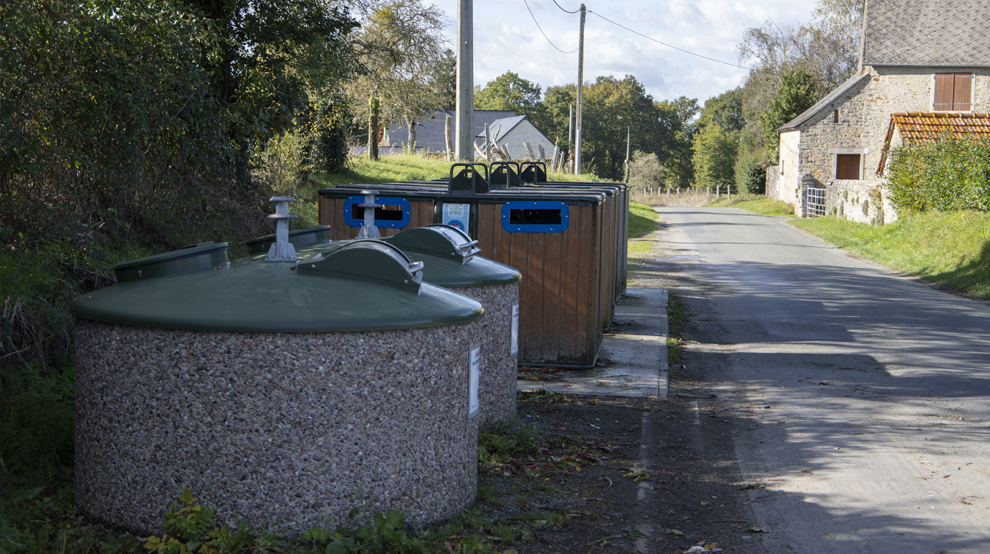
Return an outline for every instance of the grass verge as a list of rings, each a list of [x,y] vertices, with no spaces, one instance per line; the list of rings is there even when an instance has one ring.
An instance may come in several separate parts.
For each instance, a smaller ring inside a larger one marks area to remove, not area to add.
[[[763,195],[741,194],[743,195],[733,195],[731,199],[724,196],[706,205],[713,207],[731,207],[741,209],[762,215],[779,216],[794,216],[794,209],[793,205],[781,201],[775,200]]]
[[[890,224],[878,227],[832,217],[793,220],[792,224],[851,252],[903,272],[985,299],[990,299],[990,213],[966,211],[909,214]]]
[[[636,240],[653,231],[656,230],[659,220],[659,214],[649,205],[634,202],[630,202],[629,227],[628,237],[629,241],[628,246],[628,257],[638,259],[649,254],[652,250],[652,242],[643,240]]]

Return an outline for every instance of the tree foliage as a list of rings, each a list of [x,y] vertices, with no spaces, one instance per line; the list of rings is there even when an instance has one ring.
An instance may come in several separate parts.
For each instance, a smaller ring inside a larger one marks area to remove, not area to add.
[[[570,153],[572,152],[573,125],[572,120],[574,107],[576,100],[576,85],[571,84],[546,88],[543,99],[536,107],[530,117],[532,121],[546,136],[552,140],[564,151]]]
[[[278,0],[177,0],[189,6],[206,19],[209,29],[217,44],[218,54],[205,65],[212,74],[211,93],[218,103],[224,123],[224,131],[236,151],[239,180],[248,182],[246,170],[250,153],[272,136],[280,135],[293,127],[295,116],[307,106],[310,94],[318,94],[334,87],[339,80],[353,69],[346,37],[355,24],[343,7],[329,4],[321,0],[300,0],[289,2]]]
[[[771,161],[777,162],[779,156],[779,141],[777,129],[812,106],[817,99],[814,86],[814,78],[802,70],[798,69],[789,72],[783,76],[780,87],[766,109],[760,114],[759,119]]]
[[[516,73],[509,71],[487,83],[485,87],[476,86],[474,96],[474,108],[480,110],[499,110],[512,111],[519,115],[531,115],[535,110],[537,105],[540,101],[541,89],[539,85],[522,78]]]
[[[740,151],[737,157],[734,169],[736,188],[741,192],[746,192],[752,194],[764,194],[766,191],[766,176],[767,164],[766,159],[767,155],[765,151],[761,150],[752,150],[744,152]]]
[[[712,124],[718,125],[726,132],[738,131],[744,128],[746,123],[743,112],[743,96],[740,87],[721,94],[706,101],[699,117],[697,124],[699,128]]]
[[[179,0],[46,0],[12,0],[0,5],[0,38],[4,44],[0,65],[0,193],[6,252],[53,249],[72,253],[67,265],[81,276],[124,243],[155,250],[213,238],[239,239],[264,229],[260,215],[270,191],[250,181],[250,158],[268,138],[295,126],[295,116],[309,104],[310,92],[331,87],[330,78],[346,70],[342,39],[351,22],[343,11],[316,0],[293,2],[199,2]],[[81,279],[68,286],[95,286],[96,281]]]
[[[740,60],[753,67],[746,84],[747,110],[754,115],[762,112],[781,84],[784,75],[799,69],[810,75],[814,84],[816,98],[822,97],[848,79],[857,69],[862,25],[863,0],[818,0],[812,21],[805,25],[781,25],[769,20],[763,27],[746,29],[743,42],[737,47]]]
[[[652,96],[646,93],[645,88],[635,77],[628,75],[621,80],[611,76],[599,76],[595,82],[585,86],[583,96],[584,101],[582,131],[582,159],[598,176],[617,180],[623,178],[628,126],[631,134],[631,149],[654,153],[662,152],[664,143],[672,140],[672,127],[663,125]]]
[[[725,131],[719,124],[710,124],[703,127],[698,133],[693,144],[695,183],[698,187],[710,187],[732,185],[735,179],[734,168],[738,147],[738,131]]]
[[[213,182],[227,188],[234,180],[232,162],[237,154],[224,132],[227,127],[220,100],[212,94],[214,74],[202,63],[217,64],[223,53],[209,26],[192,10],[164,2],[84,2],[15,0],[0,7],[5,52],[0,72],[4,94],[0,111],[0,187],[4,225],[32,237],[42,229],[53,238],[65,237],[79,243],[80,252],[105,236],[126,231],[143,232],[162,239],[187,232],[190,225],[203,225],[214,210],[223,210],[228,192],[214,189]]]
[[[666,170],[668,186],[677,187],[688,187],[694,180],[694,170],[692,144],[698,129],[696,118],[700,111],[697,100],[682,96],[672,101],[663,101],[655,103],[658,114],[658,121],[665,129],[664,138],[661,142],[658,155]]]
[[[426,5],[420,0],[356,0],[353,5],[362,25],[351,34],[354,51],[363,65],[363,71],[346,85],[355,110],[355,115],[369,122],[368,141],[376,140],[377,125],[370,129],[371,106],[377,105],[382,124],[401,120],[408,126],[410,142],[415,142],[415,123],[424,115],[449,101],[445,92],[445,84],[439,81],[449,68],[452,53],[444,48],[445,39],[443,35],[446,19],[442,11],[434,5]],[[377,104],[369,102],[369,98],[378,98]]]

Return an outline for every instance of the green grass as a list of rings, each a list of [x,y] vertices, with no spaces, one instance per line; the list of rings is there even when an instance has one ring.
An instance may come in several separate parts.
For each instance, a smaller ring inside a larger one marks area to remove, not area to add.
[[[641,237],[657,229],[659,215],[651,206],[634,202],[630,202],[629,226],[628,237],[629,241],[628,248],[628,257],[633,258],[639,258],[651,252],[652,246],[651,242],[633,240]]]
[[[934,212],[908,215],[881,228],[832,217],[795,220],[791,223],[840,247],[897,270],[986,299],[990,299],[990,213],[968,211]]]
[[[655,230],[659,219],[659,215],[651,206],[634,202],[630,202],[630,207],[629,230],[629,238],[637,238]]]
[[[787,203],[781,201],[773,200],[766,196],[758,195],[742,194],[744,195],[733,195],[731,200],[724,196],[717,200],[708,204],[710,207],[730,207],[737,208],[763,215],[778,216],[794,216],[794,211],[793,206]]]

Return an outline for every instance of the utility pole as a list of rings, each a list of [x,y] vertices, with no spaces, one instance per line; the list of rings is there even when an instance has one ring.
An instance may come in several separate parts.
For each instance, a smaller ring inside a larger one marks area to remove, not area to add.
[[[584,32],[586,16],[586,6],[582,3],[580,8],[579,57],[576,108],[575,143],[575,153],[574,157],[575,163],[574,170],[574,174],[578,174],[581,169],[581,152],[582,130],[583,71],[584,51]]]
[[[458,44],[456,64],[456,122],[456,144],[455,159],[463,161],[474,162],[473,111],[473,0],[459,0],[458,9],[458,25],[457,38]]]
[[[573,111],[574,105],[569,103],[569,118],[568,125],[569,123],[567,139],[570,144],[570,160],[569,160],[571,167],[567,168],[573,173],[575,173],[573,170],[574,155],[573,157],[574,147],[573,125],[574,117]]]
[[[627,149],[625,161],[625,177],[624,181],[627,183],[629,182],[630,172],[630,165],[629,167],[630,159],[631,131],[631,126],[627,126]]]

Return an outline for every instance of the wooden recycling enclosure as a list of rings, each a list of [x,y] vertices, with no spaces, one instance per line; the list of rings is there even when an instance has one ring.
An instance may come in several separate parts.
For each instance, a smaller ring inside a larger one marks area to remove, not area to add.
[[[476,169],[465,179],[463,170],[446,182],[407,182],[382,185],[350,185],[320,190],[320,223],[333,227],[336,239],[356,236],[364,215],[353,208],[362,190],[378,190],[376,203],[410,207],[408,222],[394,218],[383,226],[375,222],[384,237],[397,232],[396,221],[413,227],[442,222],[457,225],[478,241],[482,256],[519,269],[524,276],[520,286],[519,364],[580,368],[594,367],[605,330],[611,325],[615,303],[625,290],[626,243],[628,220],[628,187],[621,183],[538,183],[491,190],[481,171]]]

